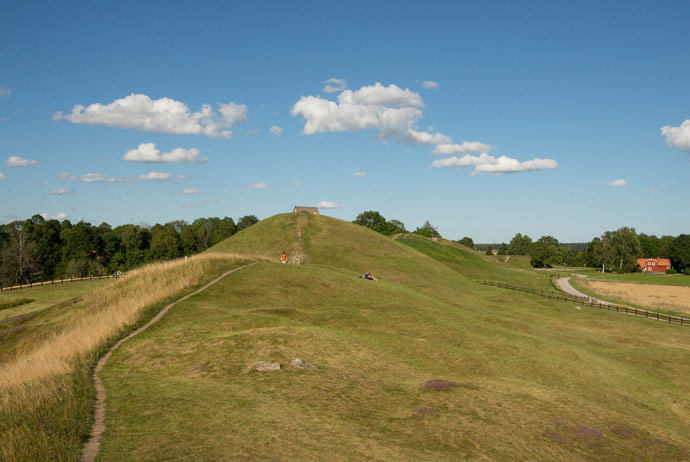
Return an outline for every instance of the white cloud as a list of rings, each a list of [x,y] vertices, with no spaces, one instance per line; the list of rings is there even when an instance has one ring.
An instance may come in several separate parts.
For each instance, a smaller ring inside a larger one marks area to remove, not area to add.
[[[627,186],[627,183],[625,179],[617,179],[619,180],[610,181],[605,183],[605,185],[615,187]]]
[[[204,193],[196,188],[186,188],[181,191],[179,191],[172,194],[181,195],[196,195]]]
[[[667,145],[681,150],[690,153],[690,119],[686,119],[679,127],[665,126],[661,128],[661,132],[666,141]]]
[[[36,160],[25,159],[18,156],[10,156],[5,163],[6,166],[16,167],[17,166],[32,166],[38,163]]]
[[[228,126],[232,126],[241,123],[246,122],[247,118],[247,106],[244,104],[238,104],[231,102],[226,104],[222,103],[218,103],[219,108],[218,111],[223,117],[223,122]]]
[[[183,205],[183,207],[188,208],[199,208],[204,207],[208,204],[205,202],[199,202],[197,203],[187,203]]]
[[[89,173],[78,176],[69,175],[67,172],[59,174],[58,177],[59,179],[71,181],[79,181],[87,183],[97,183],[104,182],[108,183],[125,182],[117,179],[104,174],[96,173]]]
[[[64,220],[68,216],[67,214],[63,212],[59,212],[59,213],[55,215],[51,215],[47,213],[41,213],[40,216],[41,216],[46,220]]]
[[[337,203],[333,202],[325,201],[323,201],[318,204],[317,205],[318,208],[327,209],[334,209],[339,207]]]
[[[281,127],[277,126],[272,126],[270,130],[270,133],[273,135],[277,136],[281,136],[282,134],[283,129]]]
[[[0,97],[7,97],[11,96],[12,92],[12,90],[2,86],[0,86]]]
[[[439,87],[439,83],[431,80],[424,80],[422,84],[422,87],[426,89],[438,89]]]
[[[200,134],[212,137],[230,138],[233,132],[227,128],[239,123],[246,121],[247,106],[243,104],[236,104],[231,102],[227,104],[219,103],[218,113],[214,112],[210,104],[203,104],[199,112],[191,112],[186,104],[169,98],[161,98],[156,101],[143,94],[131,94],[126,97],[105,105],[98,103],[91,104],[87,107],[80,105],[75,105],[70,114],[65,115],[61,112],[55,112],[53,120],[67,120],[73,123],[91,124],[175,134]]]
[[[183,180],[188,177],[181,175],[173,175],[168,173],[154,172],[150,172],[150,173],[138,176],[138,180],[149,181],[154,181],[169,180],[174,179]]]
[[[475,167],[472,175],[483,173],[491,173],[495,174],[520,172],[536,170],[551,169],[558,167],[557,162],[551,159],[543,159],[537,158],[527,161],[521,162],[515,159],[504,156],[496,157],[483,153],[478,156],[466,155],[460,158],[455,156],[447,158],[435,160],[432,164],[433,167],[440,168],[448,168],[453,167],[458,168]]]
[[[8,178],[7,177],[4,173],[0,172],[0,180],[4,180]]]
[[[62,189],[50,190],[43,193],[46,195],[57,195],[59,196],[72,194],[73,192],[72,190],[68,189],[60,188]]]
[[[253,129],[245,131],[246,135],[254,135],[259,133],[261,131],[258,129]]]
[[[290,184],[295,185],[301,185],[302,183],[300,181],[294,180],[290,182],[292,183]]]
[[[247,188],[252,189],[266,189],[267,187],[268,186],[264,183],[260,182],[253,184],[247,186]]]
[[[347,87],[347,83],[345,79],[331,78],[321,83],[328,84],[322,90],[327,93],[331,93],[338,92],[343,90]]]
[[[177,148],[165,153],[161,153],[156,147],[155,143],[142,143],[135,149],[127,151],[122,160],[137,162],[156,163],[182,163],[180,162],[205,164],[208,159],[205,157],[199,157],[199,150],[194,148],[189,149]]]
[[[495,147],[481,142],[475,141],[471,142],[463,141],[461,145],[448,143],[449,144],[439,144],[435,149],[431,151],[431,154],[447,155],[452,154],[459,154],[484,153],[488,152]]]
[[[361,172],[357,171],[359,172],[354,172],[352,176],[355,177],[365,177],[368,175],[364,172]]]
[[[105,174],[95,173],[89,173],[77,176],[71,175],[67,173],[62,173],[56,178],[69,181],[79,181],[87,183],[136,183],[140,181],[180,180],[186,179],[188,177],[181,175],[172,175],[168,173],[150,172],[151,173],[141,175],[137,178],[129,177],[127,176],[119,178],[109,176]]]
[[[377,82],[374,86],[365,86],[356,91],[344,90],[337,96],[337,102],[314,96],[302,97],[291,109],[291,115],[301,117],[305,122],[303,133],[308,135],[318,133],[356,131],[370,129],[377,130],[379,141],[395,137],[400,142],[412,144],[442,144],[451,143],[451,139],[439,133],[417,131],[415,125],[422,115],[423,102],[420,95],[407,89],[402,89],[393,84],[386,87]]]

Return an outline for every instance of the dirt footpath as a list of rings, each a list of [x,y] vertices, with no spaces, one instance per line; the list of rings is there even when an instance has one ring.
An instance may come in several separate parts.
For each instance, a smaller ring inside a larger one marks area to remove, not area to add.
[[[652,310],[660,309],[677,311],[686,313],[690,313],[690,287],[661,285],[641,284],[614,282],[606,282],[589,280],[585,283],[590,289],[605,298],[613,298],[640,305],[647,307]]]

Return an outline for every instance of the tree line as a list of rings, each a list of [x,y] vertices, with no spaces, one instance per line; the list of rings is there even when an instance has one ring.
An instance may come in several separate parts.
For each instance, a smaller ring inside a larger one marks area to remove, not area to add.
[[[83,221],[73,224],[69,221],[47,220],[38,214],[29,219],[0,225],[0,286],[7,286],[72,276],[79,277],[112,274],[118,271],[125,271],[149,262],[172,259],[201,252],[223,240],[259,221],[255,215],[242,216],[236,223],[232,218],[200,218],[190,223],[180,220],[152,226],[129,224],[113,227],[104,222],[97,226]]]
[[[670,272],[682,271],[690,275],[690,235],[668,236],[658,237],[654,235],[638,234],[632,227],[622,227],[615,231],[607,231],[587,244],[584,251],[573,245],[562,246],[553,236],[544,236],[533,242],[529,236],[518,233],[511,240],[509,244],[502,244],[498,252],[510,255],[529,255],[532,267],[551,267],[557,265],[599,267],[604,271],[633,272],[638,270],[637,258],[661,258],[670,259],[673,268]]]

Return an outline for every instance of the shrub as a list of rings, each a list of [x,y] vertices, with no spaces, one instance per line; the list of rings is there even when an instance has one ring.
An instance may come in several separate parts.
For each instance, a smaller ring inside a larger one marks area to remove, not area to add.
[[[675,269],[671,268],[670,268],[666,270],[666,274],[677,274],[677,271]]]

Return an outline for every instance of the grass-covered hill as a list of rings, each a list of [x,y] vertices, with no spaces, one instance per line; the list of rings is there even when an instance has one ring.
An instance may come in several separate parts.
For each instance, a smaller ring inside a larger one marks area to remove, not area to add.
[[[108,394],[105,432],[98,461],[163,460],[431,460],[609,460],[688,460],[690,453],[690,331],[687,327],[664,324],[481,285],[475,279],[503,280],[518,285],[548,288],[548,276],[497,262],[448,241],[401,235],[395,240],[355,225],[323,216],[285,214],[271,217],[229,238],[198,258],[213,258],[213,266],[188,266],[198,282],[246,260],[262,262],[232,274],[207,290],[175,306],[157,324],[125,343],[111,358],[102,374]],[[252,366],[258,361],[280,362],[281,370],[260,373]],[[375,283],[358,278],[369,270],[382,281]],[[279,264],[281,251],[287,251],[292,265]],[[308,364],[308,368],[294,367],[291,363],[296,357]]]
[[[191,460],[684,460],[690,447],[689,330],[553,301],[478,285],[473,278],[500,278],[537,285],[536,276],[495,264],[447,243],[408,238],[393,240],[354,225],[326,217],[287,214],[272,217],[232,237],[211,251],[268,260],[238,273],[171,311],[155,328],[130,341],[113,357],[104,377],[110,393],[108,429],[100,460],[165,460],[167,454]],[[262,360],[282,363],[280,371],[258,373],[251,365]],[[283,250],[304,265],[277,264]],[[365,270],[372,270],[381,283],[358,279]],[[296,357],[313,366],[310,370],[289,364]]]

